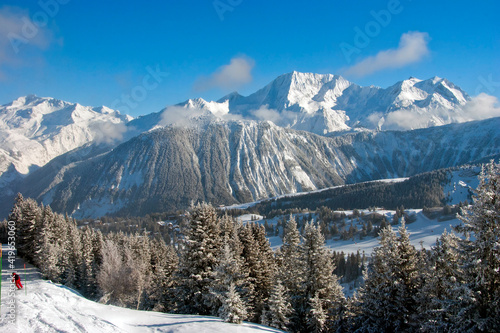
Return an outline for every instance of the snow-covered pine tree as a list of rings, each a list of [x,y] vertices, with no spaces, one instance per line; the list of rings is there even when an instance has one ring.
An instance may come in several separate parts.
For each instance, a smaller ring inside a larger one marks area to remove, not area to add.
[[[76,225],[76,222],[70,218],[66,216],[64,220],[66,229],[66,234],[65,241],[63,245],[63,254],[65,265],[63,269],[62,276],[62,283],[68,286],[73,287],[80,288],[80,281],[77,281],[77,272],[82,263],[82,251],[80,233]]]
[[[483,166],[479,178],[480,182],[473,198],[473,205],[463,208],[459,217],[462,223],[457,229],[465,235],[466,239],[461,242],[461,255],[464,260],[463,265],[467,287],[469,288],[469,294],[464,305],[462,303],[460,313],[455,317],[456,329],[466,332],[496,332],[500,326],[500,185],[500,165],[492,161]]]
[[[223,298],[223,302],[218,312],[220,318],[226,322],[240,324],[247,316],[246,306],[238,293],[234,284],[230,284],[228,290]]]
[[[80,232],[81,242],[81,263],[78,269],[77,273],[80,289],[80,290],[84,296],[92,298],[94,295],[97,286],[96,283],[94,273],[93,271],[94,267],[93,263],[95,259],[94,256],[93,245],[92,238],[93,240],[92,229],[87,227]]]
[[[238,228],[238,238],[240,239],[242,247],[242,251],[241,255],[243,259],[243,265],[242,270],[247,275],[244,283],[248,292],[244,296],[247,306],[247,314],[250,321],[255,321],[258,319],[255,311],[255,294],[256,278],[254,270],[254,267],[258,265],[258,248],[255,242],[251,226],[249,223]]]
[[[136,305],[137,286],[138,272],[135,268],[131,250],[128,244],[122,245],[112,239],[108,239],[104,243],[102,250],[102,264],[99,272],[97,276],[97,280],[104,296],[101,298],[101,302],[108,304],[114,304],[125,307]]]
[[[207,307],[210,302],[210,289],[213,285],[215,274],[215,269],[221,248],[220,224],[214,207],[210,204],[202,203],[191,208],[189,212],[189,221],[183,232],[185,238],[185,242],[181,254],[177,279],[177,311],[181,313],[185,313],[207,315],[212,314],[214,309]]]
[[[225,244],[222,251],[219,256],[218,263],[215,269],[215,274],[213,284],[210,288],[210,302],[209,307],[213,309],[212,315],[216,316],[224,303],[229,291],[229,286],[233,285],[242,299],[245,307],[245,314],[247,306],[245,303],[245,299],[241,296],[248,293],[247,287],[247,282],[248,274],[246,274],[243,268],[243,262],[241,256],[234,253],[229,244]]]
[[[292,307],[289,301],[289,296],[288,296],[285,288],[278,278],[274,286],[270,297],[268,303],[261,316],[261,323],[265,325],[280,329],[286,331],[290,328],[290,317],[293,311]]]
[[[419,257],[416,250],[410,243],[408,234],[403,219],[399,231],[399,238],[389,225],[380,232],[380,246],[374,249],[372,257],[372,263],[365,277],[365,283],[359,292],[360,309],[361,313],[359,319],[360,332],[384,331],[401,332],[407,332],[415,329],[418,310],[416,300],[418,291],[421,286],[421,277],[418,272],[419,262]]]
[[[253,236],[255,241],[255,245],[257,248],[257,260],[249,273],[255,275],[254,293],[255,297],[254,301],[256,314],[259,319],[271,293],[275,281],[274,281],[276,274],[276,268],[274,254],[266,237],[266,234],[264,226],[254,223],[249,226],[251,226]]]
[[[146,232],[142,234],[137,233],[129,237],[128,240],[132,255],[133,265],[136,272],[137,279],[136,304],[135,308],[138,310],[148,306],[146,305],[149,295],[153,292],[153,288],[151,284],[152,276],[151,249],[151,243]]]
[[[305,282],[303,298],[303,312],[306,317],[308,329],[320,330],[326,329],[326,325],[333,327],[336,322],[340,320],[341,311],[345,306],[346,301],[342,289],[336,277],[333,273],[334,267],[331,254],[324,244],[325,241],[320,229],[311,222],[306,224],[304,232],[304,250]],[[321,317],[326,314],[325,320]],[[316,325],[322,325],[321,327]]]
[[[174,307],[174,305],[172,301],[174,297],[172,290],[174,282],[173,276],[178,266],[179,258],[172,245],[166,245],[164,239],[154,239],[152,242],[151,254],[152,266],[152,281],[153,291],[150,297],[151,301],[150,308],[156,311],[170,312]]]
[[[308,303],[307,324],[307,331],[316,333],[327,332],[326,322],[327,324],[327,313],[323,307],[325,303],[323,299],[321,299],[317,291],[314,296],[310,298]]]
[[[280,249],[280,252],[282,265],[279,269],[279,273],[278,274],[283,284],[290,296],[292,304],[296,303],[298,296],[301,292],[301,288],[303,287],[304,279],[303,250],[301,243],[301,237],[297,227],[296,219],[291,215],[289,220],[285,223],[283,238],[283,244]]]
[[[454,233],[449,233],[445,230],[443,234],[437,239],[436,244],[433,248],[430,257],[427,261],[427,266],[422,269],[424,276],[424,283],[419,291],[417,296],[419,317],[422,329],[431,332],[441,332],[450,331],[454,316],[457,315],[454,301],[457,297],[457,292],[463,284],[463,273],[460,266],[461,259],[458,249],[459,238]]]
[[[37,225],[41,220],[42,210],[39,206],[36,201],[30,198],[24,199],[21,194],[18,194],[8,220],[16,222],[16,247],[18,251],[18,255],[22,257],[29,262],[33,262],[36,249],[35,238]]]
[[[393,292],[392,289],[392,277],[393,273],[391,267],[393,263],[394,251],[396,251],[397,245],[396,235],[389,225],[380,230],[379,239],[379,247],[374,248],[372,255],[372,261],[364,273],[364,285],[358,290],[359,310],[360,312],[357,321],[358,332],[372,332],[383,331],[390,328],[389,323],[385,324],[388,319],[386,315],[399,310],[394,307],[392,299]]]
[[[56,220],[56,216],[51,209],[50,206],[46,206],[43,210],[39,228],[35,239],[37,246],[34,259],[35,265],[40,268],[42,275],[46,278],[53,281],[58,282],[61,275],[60,256],[62,256],[63,252],[62,248],[55,235],[54,231]]]

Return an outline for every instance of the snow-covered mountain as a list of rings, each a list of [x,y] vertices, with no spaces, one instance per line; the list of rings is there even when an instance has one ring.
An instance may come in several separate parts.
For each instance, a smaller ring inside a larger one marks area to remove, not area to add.
[[[311,132],[322,135],[333,132],[347,130],[360,127],[370,129],[387,130],[403,130],[429,127],[458,122],[461,118],[461,108],[471,99],[467,94],[448,80],[435,77],[424,81],[414,78],[402,81],[385,89],[373,86],[363,87],[350,82],[338,75],[291,72],[279,77],[257,92],[246,97],[233,93],[220,99],[218,103],[228,103],[229,113],[242,115],[243,117],[264,120],[272,120],[278,125]],[[410,124],[402,118],[412,119]],[[418,122],[413,120],[418,117]]]
[[[19,98],[8,104],[0,106],[0,186],[5,185],[10,181],[16,179],[19,174],[25,175],[56,157],[90,142],[99,143],[109,143],[122,138],[126,128],[125,124],[132,119],[106,107],[89,107],[70,103],[50,98],[43,98],[31,95]]]
[[[79,217],[121,212],[139,214],[188,207],[192,200],[224,205],[252,201],[282,194],[313,190],[349,183],[379,179],[405,177],[427,171],[481,161],[500,156],[500,117],[488,120],[406,131],[363,132],[334,137],[319,136],[311,133],[279,127],[270,122],[238,121],[223,122],[215,121],[202,128],[169,127],[145,133],[128,141],[105,153],[80,160],[69,156],[70,163],[63,165],[57,159],[31,174],[19,186],[22,193],[51,205],[55,210],[72,214]]]
[[[10,207],[12,198],[17,191],[51,205],[57,210],[84,216],[96,216],[110,212],[126,211],[132,204],[137,214],[184,207],[194,200],[204,200],[219,204],[245,202],[282,194],[313,190],[336,185],[376,179],[407,176],[435,169],[479,161],[500,154],[500,118],[435,127],[465,121],[464,108],[471,100],[467,94],[446,79],[434,78],[423,81],[411,78],[384,89],[372,86],[364,87],[351,83],[340,76],[293,72],[279,77],[255,93],[245,97],[235,92],[217,101],[193,99],[135,119],[104,107],[92,108],[48,98],[27,96],[0,107],[0,194],[5,199],[0,210],[4,216]]]
[[[363,87],[350,82],[338,75],[293,72],[280,76],[258,91],[248,96],[243,96],[234,92],[216,101],[206,101],[201,98],[191,99],[157,113],[138,118],[132,122],[135,127],[143,131],[187,118],[191,124],[203,114],[205,118],[212,116],[227,120],[241,119],[267,121],[272,121],[278,126],[306,131],[321,135],[329,134],[334,132],[365,129],[372,130],[407,130],[437,126],[464,121],[463,108],[471,99],[464,91],[447,80],[436,77],[424,81],[414,78],[402,81],[385,89],[373,86]]]

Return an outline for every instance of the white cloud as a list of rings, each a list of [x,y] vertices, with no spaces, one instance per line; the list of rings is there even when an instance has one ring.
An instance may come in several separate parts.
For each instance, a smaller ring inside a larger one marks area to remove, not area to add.
[[[493,96],[483,93],[482,93],[477,96],[471,98],[471,99],[462,109],[463,113],[464,121],[479,120],[486,119],[494,117],[500,117],[500,106],[497,97]]]
[[[270,121],[280,126],[284,124],[288,124],[290,121],[295,119],[297,115],[293,112],[284,110],[285,111],[280,112],[274,109],[270,109],[267,105],[263,105],[258,109],[250,112],[251,115],[256,119],[260,121]]]
[[[266,120],[271,121],[276,124],[277,123],[282,119],[282,115],[276,110],[272,109],[269,109],[267,105],[263,105],[257,110],[252,111],[251,114],[258,120],[264,121]]]
[[[184,127],[189,126],[192,122],[189,118],[194,117],[200,116],[205,112],[201,109],[195,108],[186,108],[179,106],[170,106],[165,109],[161,115],[161,120],[158,125],[162,126],[175,125]]]
[[[432,122],[431,116],[422,114],[418,114],[407,110],[400,110],[391,112],[386,115],[385,120],[383,124],[384,129],[399,130],[408,130],[428,127]]]
[[[429,37],[427,33],[417,32],[409,32],[402,35],[399,44],[398,48],[381,51],[376,55],[369,57],[346,69],[345,70],[345,75],[361,76],[365,76],[381,70],[399,68],[422,60],[430,52],[427,46]]]
[[[115,123],[108,121],[101,121],[93,123],[90,127],[90,131],[91,130],[94,136],[94,140],[99,143],[111,143],[118,140],[122,140],[124,134],[127,130],[127,126],[123,123]]]
[[[3,72],[6,66],[19,65],[23,65],[28,61],[23,58],[27,58],[34,49],[39,50],[46,50],[55,40],[52,31],[46,27],[47,22],[44,22],[44,27],[42,22],[34,22],[30,17],[28,11],[17,7],[7,6],[3,6],[0,10],[0,77],[4,76]]]
[[[245,56],[233,57],[229,64],[220,67],[212,74],[208,77],[200,77],[195,84],[194,88],[198,91],[206,91],[214,88],[231,89],[235,89],[242,85],[252,81],[252,76],[251,72],[255,64],[254,60]]]

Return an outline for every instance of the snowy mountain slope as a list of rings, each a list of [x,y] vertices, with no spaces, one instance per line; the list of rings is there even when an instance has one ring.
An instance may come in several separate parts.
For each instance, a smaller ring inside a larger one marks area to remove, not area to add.
[[[26,175],[32,170],[44,165],[54,158],[90,142],[109,143],[122,138],[126,128],[124,124],[128,122],[130,118],[106,107],[93,108],[49,98],[42,98],[31,95],[25,97],[21,97],[11,103],[4,105],[0,107],[0,186],[4,186],[9,182],[15,180],[20,175]]]
[[[76,292],[64,286],[41,279],[39,273],[30,264],[24,272],[22,260],[16,259],[19,268],[17,271],[20,275],[27,290],[14,291],[14,298],[9,295],[10,280],[9,275],[12,270],[7,270],[7,262],[5,258],[2,273],[2,301],[0,325],[0,332],[31,332],[35,333],[52,332],[126,333],[153,332],[183,333],[200,332],[243,332],[247,333],[256,332],[282,332],[275,329],[252,323],[244,323],[240,325],[224,323],[220,318],[189,315],[177,315],[155,312],[132,310],[98,303],[85,299]],[[11,298],[15,299],[16,311],[16,319],[15,324],[10,324],[7,315],[9,302]],[[7,258],[7,252],[4,248],[4,257]]]
[[[500,117],[488,120],[409,131],[363,132],[331,138],[279,127],[269,122],[236,121],[230,122],[213,122],[202,128],[189,128],[169,127],[146,133],[120,145],[111,151],[57,168],[51,163],[26,178],[19,189],[25,196],[32,197],[51,205],[56,211],[72,213],[75,217],[98,216],[107,213],[145,214],[158,211],[187,208],[192,201],[205,201],[224,205],[247,202],[283,194],[315,190],[342,184],[380,179],[405,177],[428,171],[482,161],[500,155]],[[3,209],[4,215],[11,206],[8,199]]]

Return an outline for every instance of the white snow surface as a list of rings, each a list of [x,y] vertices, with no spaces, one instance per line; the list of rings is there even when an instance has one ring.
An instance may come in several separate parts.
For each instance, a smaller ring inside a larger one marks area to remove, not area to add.
[[[25,271],[21,259],[16,260],[17,272],[21,277],[26,290],[14,290],[9,295],[9,289],[12,285],[10,278],[12,270],[8,269],[7,251],[4,246],[3,251],[2,287],[0,332],[21,333],[64,333],[82,332],[97,333],[137,333],[141,332],[198,333],[235,332],[241,333],[264,332],[282,332],[272,328],[252,323],[234,324],[224,323],[220,318],[194,315],[178,315],[146,311],[140,311],[96,303],[84,298],[77,292],[65,286],[41,279],[38,271],[32,265],[27,265]],[[9,323],[8,307],[11,300],[15,300],[15,324]]]

